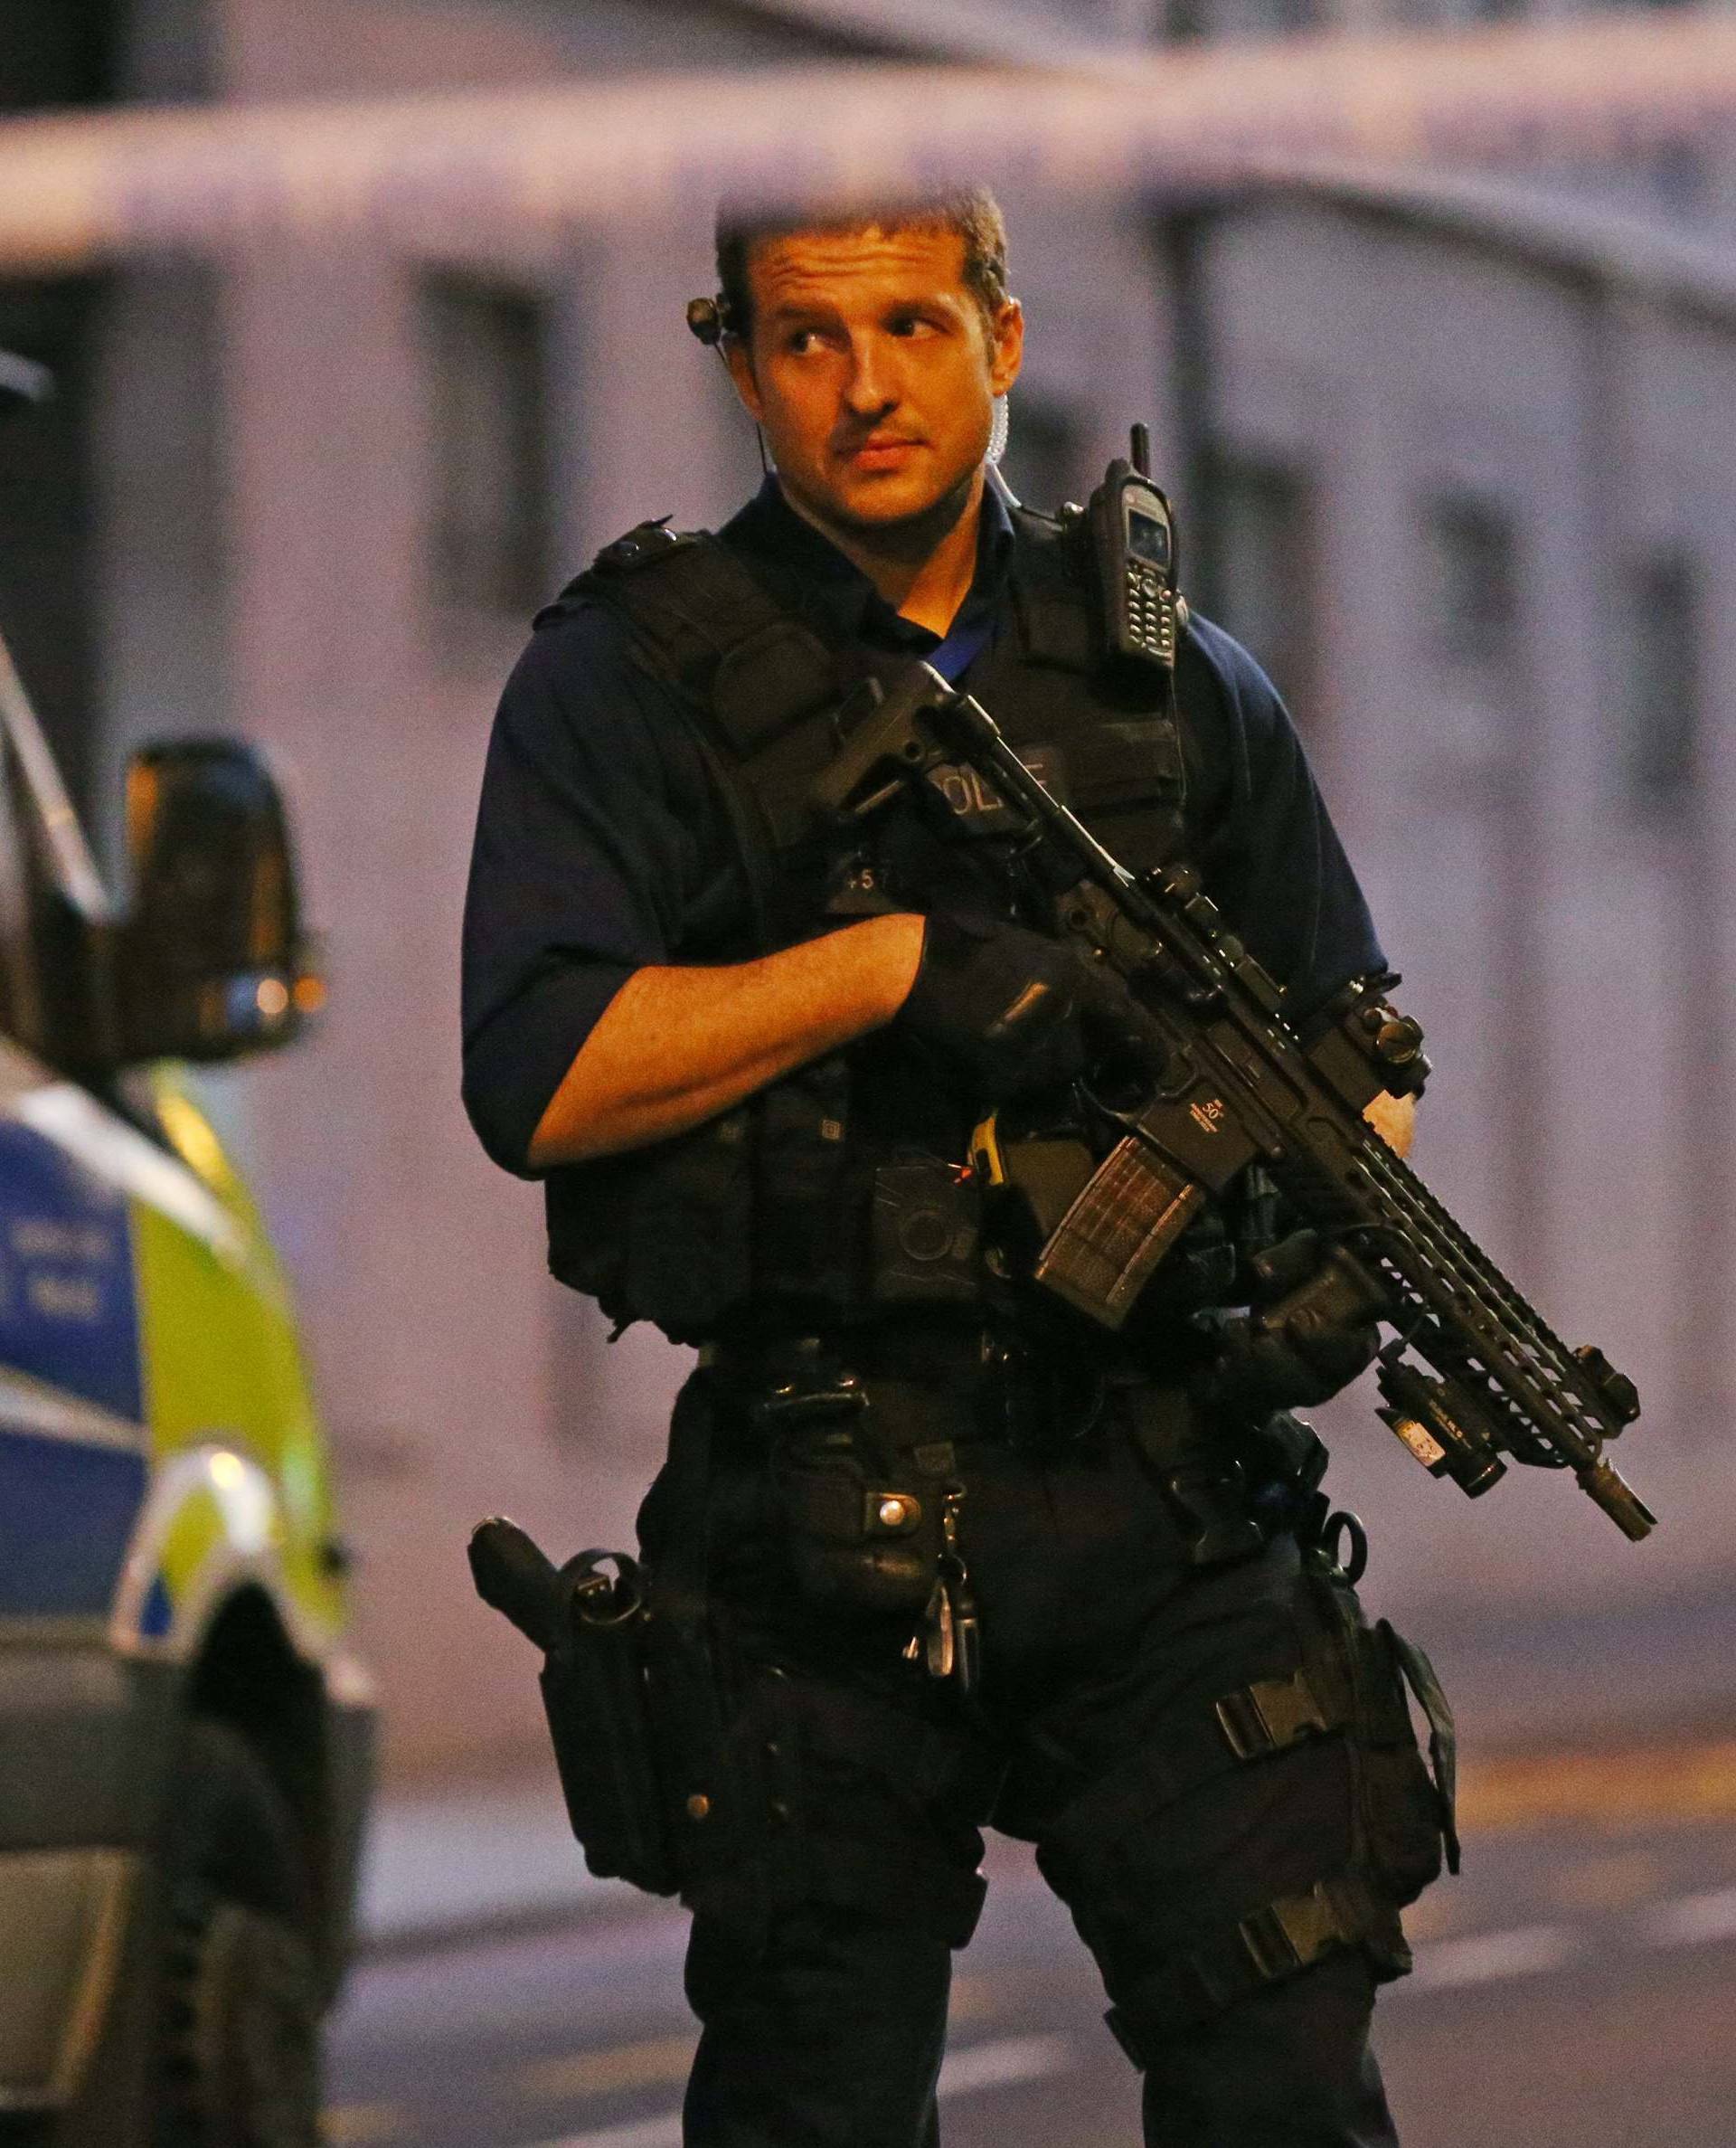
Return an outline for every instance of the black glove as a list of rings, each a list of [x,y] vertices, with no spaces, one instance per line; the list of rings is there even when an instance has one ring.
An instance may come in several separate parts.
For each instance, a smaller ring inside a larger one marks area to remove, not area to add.
[[[1364,1371],[1379,1351],[1376,1311],[1354,1267],[1322,1247],[1316,1233],[1300,1230],[1255,1262],[1257,1301],[1250,1314],[1213,1323],[1221,1352],[1201,1383],[1203,1400],[1240,1418],[1257,1422],[1276,1411],[1326,1402]]]
[[[936,913],[928,918],[921,960],[895,1026],[934,1047],[957,1065],[986,1102],[995,1102],[1072,1079],[1099,1064],[1147,1086],[1161,1074],[1166,1057],[1162,1034],[1116,976],[1074,946],[1011,923]]]

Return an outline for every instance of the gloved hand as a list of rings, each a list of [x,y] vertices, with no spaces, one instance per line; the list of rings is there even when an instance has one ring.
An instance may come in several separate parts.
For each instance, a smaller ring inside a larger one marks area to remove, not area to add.
[[[1220,1355],[1200,1383],[1203,1401],[1253,1423],[1282,1409],[1321,1404],[1347,1386],[1372,1363],[1379,1349],[1378,1307],[1371,1301],[1361,1272],[1335,1248],[1323,1251],[1317,1233],[1299,1230],[1255,1262],[1256,1302],[1248,1315],[1214,1323]]]
[[[1008,923],[935,913],[929,916],[917,977],[893,1026],[935,1047],[956,1064],[985,1102],[992,1103],[1070,1080],[1100,1063],[1147,1084],[1161,1075],[1166,1055],[1161,1032],[1117,977],[1074,946]]]

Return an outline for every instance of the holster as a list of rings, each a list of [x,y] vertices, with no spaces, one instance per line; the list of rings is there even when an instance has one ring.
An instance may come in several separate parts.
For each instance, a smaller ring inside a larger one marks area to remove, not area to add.
[[[469,1557],[478,1592],[545,1651],[540,1685],[568,1815],[590,1871],[663,1896],[688,1890],[722,1854],[714,1845],[730,1815],[722,1713],[706,1616],[704,1504],[709,1475],[710,1403],[697,1375],[679,1397],[671,1431],[669,1471],[677,1518],[667,1556],[653,1568],[620,1553],[587,1550],[557,1571],[520,1528],[505,1520],[486,1521],[472,1537]]]
[[[654,1620],[646,1601],[645,1571],[626,1556],[587,1551],[561,1571],[573,1584],[568,1632],[546,1657],[539,1683],[570,1822],[594,1875],[621,1878],[653,1894],[675,1893],[680,1881],[669,1828],[659,1743],[653,1719]],[[620,1576],[611,1584],[600,1562],[613,1557]]]

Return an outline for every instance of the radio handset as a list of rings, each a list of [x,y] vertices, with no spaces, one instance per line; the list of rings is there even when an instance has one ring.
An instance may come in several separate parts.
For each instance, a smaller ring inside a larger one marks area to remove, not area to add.
[[[1101,594],[1106,654],[1111,664],[1174,672],[1179,617],[1176,587],[1177,545],[1173,515],[1167,498],[1149,476],[1149,437],[1144,424],[1132,427],[1132,459],[1111,461],[1103,481],[1090,497],[1088,513]]]

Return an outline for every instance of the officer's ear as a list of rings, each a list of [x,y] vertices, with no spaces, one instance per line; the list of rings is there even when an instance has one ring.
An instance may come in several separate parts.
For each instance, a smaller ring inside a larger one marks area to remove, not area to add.
[[[757,424],[763,419],[763,405],[753,371],[750,344],[747,337],[732,332],[725,335],[720,346],[736,393],[744,408]]]
[[[991,389],[995,396],[1005,394],[1018,376],[1023,364],[1024,318],[1022,307],[1017,299],[1008,298],[997,307],[988,326]]]

